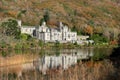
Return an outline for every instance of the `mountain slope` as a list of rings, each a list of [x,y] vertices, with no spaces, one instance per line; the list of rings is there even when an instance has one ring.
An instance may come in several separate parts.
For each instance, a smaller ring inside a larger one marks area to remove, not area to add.
[[[53,23],[57,21],[62,21],[67,24],[69,24],[71,27],[76,26],[79,30],[79,27],[83,26],[86,24],[90,25],[91,26],[109,27],[115,27],[119,28],[120,24],[120,5],[119,0],[5,0],[1,0],[0,3],[0,16],[1,20],[8,17],[13,17],[19,19],[20,19],[25,23],[23,24],[34,25],[39,24],[40,19],[42,18],[46,10],[49,11],[50,19],[51,23]]]

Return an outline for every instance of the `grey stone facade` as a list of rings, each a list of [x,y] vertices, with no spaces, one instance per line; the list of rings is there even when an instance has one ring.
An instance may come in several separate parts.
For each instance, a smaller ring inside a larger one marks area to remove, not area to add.
[[[92,40],[88,40],[86,39],[90,37],[88,36],[84,36],[80,35],[82,36],[77,36],[77,32],[73,32],[67,27],[69,26],[64,25],[61,21],[59,24],[57,27],[58,28],[49,28],[46,24],[46,22],[42,22],[44,23],[40,26],[35,27],[37,26],[23,26],[22,27],[21,22],[19,19],[18,24],[19,28],[20,26],[21,32],[22,33],[23,33],[31,35],[31,36],[43,41],[46,43],[47,42],[54,42],[59,41],[61,43],[66,43],[68,42],[73,43],[77,42],[78,44],[82,45],[90,43],[91,43],[95,42]]]
[[[43,24],[36,29],[36,38],[37,38],[46,42],[53,42],[57,41],[61,42],[66,41],[67,42],[76,41],[77,39],[77,33],[75,32],[71,32],[69,28],[61,23],[61,21],[59,27],[55,28],[48,28],[45,22]]]

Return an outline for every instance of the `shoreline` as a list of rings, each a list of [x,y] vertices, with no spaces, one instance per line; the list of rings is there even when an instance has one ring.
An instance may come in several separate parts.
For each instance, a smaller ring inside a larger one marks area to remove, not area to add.
[[[47,45],[49,46],[45,45],[41,47],[37,47],[25,48],[17,48],[13,47],[7,48],[0,48],[0,50],[39,50],[43,49],[41,50],[48,49],[77,49],[90,48],[117,48],[119,46],[115,45],[108,45],[98,46],[94,45],[88,46],[84,46],[71,44],[69,45],[73,45],[74,46],[70,46],[68,45],[70,44],[66,45],[63,44],[59,46],[51,46]]]

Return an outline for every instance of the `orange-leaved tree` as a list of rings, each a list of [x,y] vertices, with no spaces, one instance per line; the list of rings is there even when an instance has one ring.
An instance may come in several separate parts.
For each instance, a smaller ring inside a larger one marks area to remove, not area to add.
[[[87,34],[91,36],[93,33],[93,27],[92,27],[88,25],[84,28],[84,33]]]

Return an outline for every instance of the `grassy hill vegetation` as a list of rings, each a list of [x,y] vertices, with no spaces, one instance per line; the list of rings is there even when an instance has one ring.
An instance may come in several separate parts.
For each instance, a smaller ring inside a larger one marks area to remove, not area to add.
[[[106,42],[110,41],[110,43],[116,43],[117,37],[120,32],[120,1],[118,0],[0,0],[0,22],[4,21],[7,18],[11,17],[13,18],[22,20],[24,25],[38,25],[40,24],[40,20],[43,19],[44,16],[46,12],[49,16],[49,20],[47,22],[48,25],[51,26],[55,25],[58,22],[56,21],[61,21],[65,23],[74,31],[74,30],[78,32],[78,34],[89,35],[92,37],[90,38],[94,40],[97,42]]]
[[[24,23],[28,23],[32,25],[35,25],[39,23],[39,21],[42,17],[46,9],[47,11],[48,9],[50,16],[50,17],[53,21],[60,20],[67,23],[72,26],[74,25],[78,27],[79,27],[85,24],[88,24],[92,26],[113,27],[119,27],[120,25],[119,20],[120,22],[120,10],[119,12],[120,7],[119,3],[114,0],[79,0],[68,0],[70,1],[64,0],[19,0],[1,0],[0,3],[0,15],[1,19],[4,18],[8,17],[12,17],[22,19]]]

